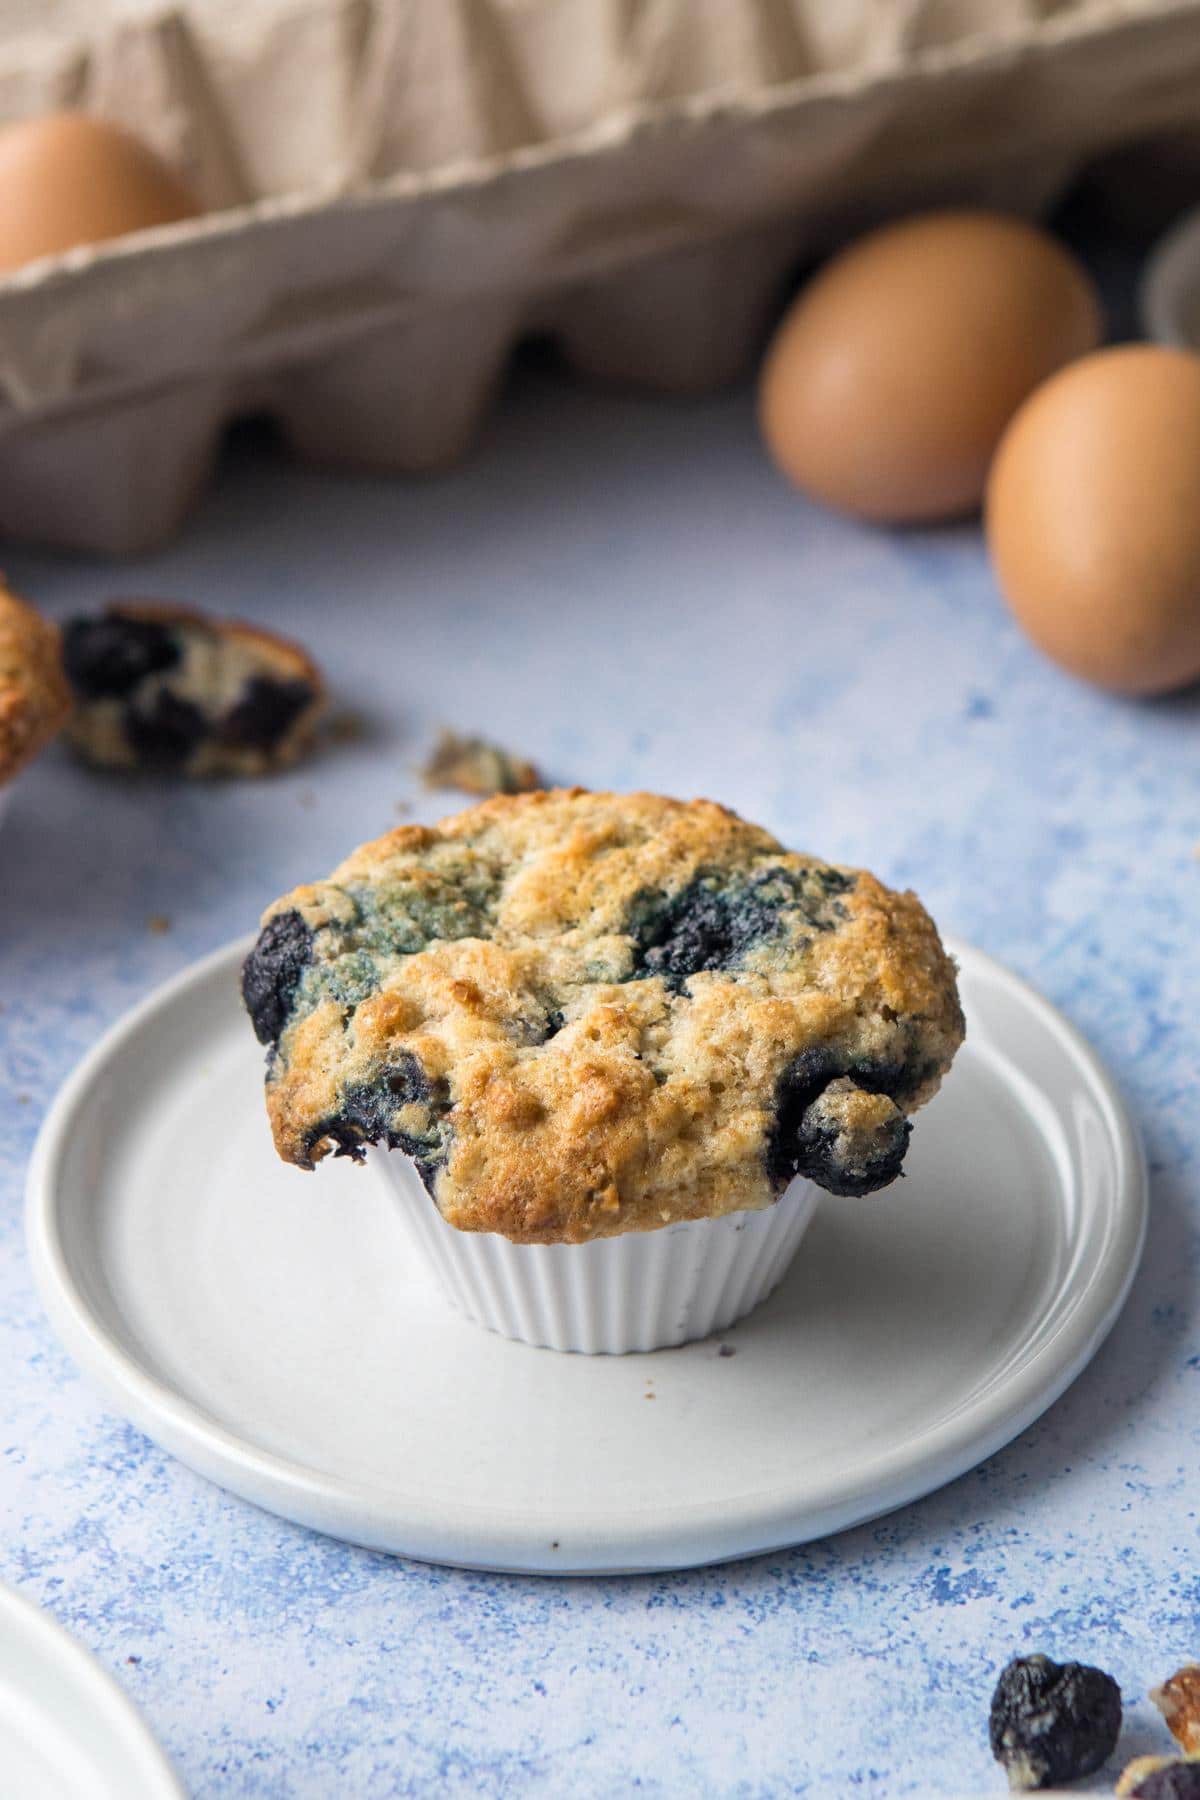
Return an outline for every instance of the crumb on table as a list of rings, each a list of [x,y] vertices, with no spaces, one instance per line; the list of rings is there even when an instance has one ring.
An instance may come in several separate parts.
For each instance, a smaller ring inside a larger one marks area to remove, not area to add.
[[[453,788],[476,795],[511,794],[539,789],[545,784],[534,765],[484,738],[442,729],[420,772],[426,785],[435,788]]]
[[[327,726],[327,736],[334,744],[349,744],[362,740],[366,735],[366,722],[362,714],[349,710],[342,710],[331,716]]]
[[[1159,1687],[1152,1690],[1149,1697],[1162,1714],[1170,1732],[1189,1757],[1200,1757],[1200,1664],[1188,1664],[1180,1668]]]
[[[99,613],[68,618],[61,637],[62,666],[73,693],[74,707],[64,729],[68,744],[87,762],[98,767],[196,779],[260,776],[294,764],[309,752],[326,703],[325,682],[303,648],[262,628],[168,602],[119,599]]]

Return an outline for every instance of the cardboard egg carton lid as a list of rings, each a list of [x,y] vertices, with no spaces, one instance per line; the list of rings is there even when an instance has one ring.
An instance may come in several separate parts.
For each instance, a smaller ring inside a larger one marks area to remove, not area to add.
[[[225,422],[246,410],[272,411],[300,453],[399,472],[437,467],[468,448],[516,337],[549,331],[582,372],[684,392],[730,379],[751,361],[789,270],[838,235],[909,204],[965,200],[1035,212],[1095,150],[1189,122],[1200,77],[1200,0],[668,0],[186,0],[171,8],[141,0],[0,0],[0,120],[73,105],[135,129],[189,181],[208,211],[202,218],[44,260],[0,281],[0,531],[14,537],[122,553],[168,537],[201,489]]]

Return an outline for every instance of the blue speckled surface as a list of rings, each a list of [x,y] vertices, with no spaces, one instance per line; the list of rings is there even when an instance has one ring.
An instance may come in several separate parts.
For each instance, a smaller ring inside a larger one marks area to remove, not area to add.
[[[370,723],[365,737],[274,783],[176,791],[84,776],[56,750],[22,781],[0,839],[0,1572],[74,1630],[140,1703],[195,1795],[915,1795],[1004,1789],[986,1746],[986,1708],[997,1666],[1022,1646],[1102,1662],[1126,1688],[1129,1754],[1164,1741],[1144,1689],[1200,1647],[1200,1116],[1197,1105],[1200,872],[1200,698],[1136,705],[1084,691],[1039,662],[1001,610],[974,529],[889,538],[811,511],[776,482],[757,449],[747,393],[682,408],[594,395],[527,373],[470,466],[427,486],[328,479],[243,451],[174,550],[116,571],[10,552],[9,575],[56,614],[120,591],[188,598],[294,630]],[[795,843],[918,886],[937,918],[1030,976],[1101,1047],[1144,1125],[1155,1183],[1148,1254],[1123,1319],[1094,1364],[1041,1423],[985,1466],[917,1506],[808,1550],[690,1575],[571,1583],[474,1575],[390,1561],[317,1538],[224,1496],[101,1409],[51,1335],[29,1281],[20,1218],[23,1169],[49,1095],[100,1030],[158,981],[252,924],[264,902],[391,823],[405,798],[425,817],[450,808],[418,790],[411,770],[440,720],[490,731],[565,779],[718,796]]]

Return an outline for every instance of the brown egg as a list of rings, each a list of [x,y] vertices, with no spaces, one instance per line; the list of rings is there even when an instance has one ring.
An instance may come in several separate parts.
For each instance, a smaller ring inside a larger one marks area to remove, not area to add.
[[[1200,355],[1154,346],[1131,345],[1102,351],[1073,364],[1039,389],[1018,412],[1001,442],[988,482],[985,526],[997,579],[1015,615],[1034,642],[1064,668],[1103,687],[1134,694],[1160,693],[1200,678]]]
[[[0,131],[0,274],[43,256],[197,215],[200,209],[185,185],[155,153],[123,129],[82,113],[65,112],[11,124]]]
[[[1063,365],[1097,346],[1103,331],[1096,291],[1080,265],[1046,233],[1016,219],[982,212],[950,211],[915,217],[874,232],[834,258],[805,288],[780,326],[760,374],[760,423],[769,451],[784,474],[808,494],[840,510],[876,522],[930,521],[964,514],[979,505],[991,456],[1010,417],[1033,388]]]

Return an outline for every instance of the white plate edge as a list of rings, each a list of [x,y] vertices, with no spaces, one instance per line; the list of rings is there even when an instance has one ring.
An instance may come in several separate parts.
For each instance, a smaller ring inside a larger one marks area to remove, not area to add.
[[[156,1800],[185,1800],[185,1791],[167,1756],[138,1707],[93,1652],[83,1644],[27,1593],[7,1582],[0,1582],[0,1616],[15,1618],[22,1633],[39,1641],[52,1661],[70,1666],[77,1681],[94,1701],[96,1710],[131,1754],[146,1785],[145,1792]]]

